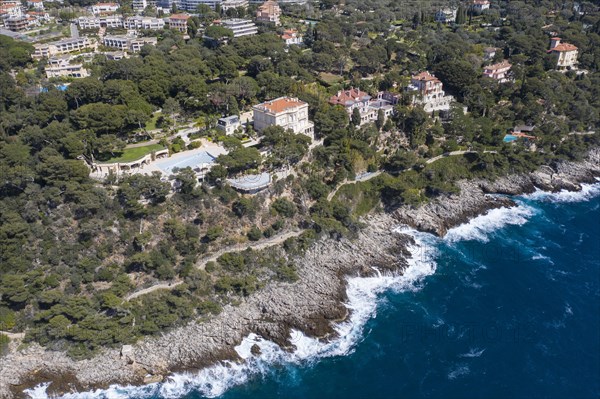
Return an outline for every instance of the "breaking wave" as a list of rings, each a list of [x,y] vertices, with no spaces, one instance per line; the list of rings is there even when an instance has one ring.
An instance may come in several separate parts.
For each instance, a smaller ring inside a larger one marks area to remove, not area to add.
[[[533,193],[523,196],[523,198],[540,201],[554,202],[563,203],[587,201],[600,195],[600,183],[593,184],[581,184],[582,189],[579,191],[570,191],[564,190],[554,193],[543,191],[538,189]]]
[[[504,207],[490,210],[485,214],[474,218],[466,223],[450,229],[443,239],[452,243],[460,241],[465,241],[474,240],[482,242],[488,242],[490,234],[508,225],[522,225],[526,223],[531,216],[535,214],[535,208],[519,202],[517,207],[508,208]]]
[[[62,395],[62,399],[88,399],[165,398],[179,398],[194,390],[209,398],[220,396],[230,388],[241,385],[253,379],[266,376],[278,367],[289,365],[309,365],[323,358],[350,355],[364,335],[363,329],[368,320],[375,316],[380,294],[386,291],[416,291],[422,287],[423,279],[435,272],[435,238],[431,235],[400,227],[397,231],[412,235],[416,243],[408,247],[413,257],[407,259],[409,265],[402,275],[383,274],[378,271],[375,277],[350,277],[347,281],[347,307],[350,311],[350,316],[347,321],[339,323],[334,327],[339,337],[329,342],[325,342],[306,336],[301,331],[292,330],[290,340],[296,349],[292,352],[283,351],[278,345],[255,334],[250,334],[234,349],[243,360],[242,362],[225,361],[197,372],[179,373],[170,376],[167,381],[138,387],[113,385],[107,389]],[[46,399],[47,382],[25,392],[31,399]],[[261,351],[255,355],[252,349],[256,345]]]

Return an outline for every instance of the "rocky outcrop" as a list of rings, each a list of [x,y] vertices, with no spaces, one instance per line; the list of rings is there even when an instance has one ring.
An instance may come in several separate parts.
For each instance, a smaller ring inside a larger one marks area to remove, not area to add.
[[[106,350],[100,355],[89,360],[75,361],[60,352],[47,351],[35,344],[25,351],[8,354],[0,365],[0,397],[23,396],[22,391],[41,382],[53,381],[47,392],[56,393],[107,387],[111,384],[141,384],[159,379],[176,371],[202,368],[224,359],[236,359],[235,345],[239,344],[243,337],[253,332],[286,348],[294,349],[289,341],[290,329],[298,329],[311,336],[327,338],[334,334],[332,322],[344,319],[348,312],[343,303],[345,299],[345,276],[370,274],[374,270],[369,266],[380,266],[400,271],[407,265],[399,254],[405,253],[405,246],[412,240],[408,236],[392,232],[396,222],[390,215],[376,215],[367,220],[369,227],[361,231],[356,240],[321,240],[311,247],[298,263],[299,281],[292,283],[272,283],[248,298],[238,306],[226,306],[221,314],[211,320],[191,323],[164,333],[159,337],[147,338],[135,345]]]
[[[440,197],[418,208],[402,207],[393,212],[395,218],[400,222],[413,227],[419,230],[442,236],[451,228],[464,223],[474,217],[485,213],[489,210],[500,207],[510,207],[516,205],[510,198],[499,196],[494,194],[516,195],[533,192],[537,189],[556,192],[562,190],[577,191],[581,190],[581,183],[594,183],[600,175],[600,149],[595,149],[589,153],[588,157],[582,162],[563,162],[553,166],[545,166],[532,173],[507,176],[493,181],[483,180],[462,181],[458,183],[460,190],[459,194]]]
[[[226,306],[221,314],[208,321],[190,323],[186,326],[166,332],[159,337],[147,338],[133,346],[107,350],[90,360],[74,361],[61,352],[48,351],[35,344],[23,350],[5,355],[0,363],[0,398],[23,397],[23,389],[33,387],[38,383],[53,381],[48,390],[52,393],[87,390],[105,387],[115,383],[139,385],[150,381],[155,382],[174,372],[205,367],[225,359],[236,359],[234,348],[249,332],[254,332],[291,350],[290,329],[298,329],[309,335],[326,339],[334,334],[332,323],[347,317],[347,310],[343,303],[345,299],[345,275],[370,275],[374,268],[400,271],[406,267],[407,244],[412,243],[410,236],[391,232],[400,222],[442,236],[451,228],[493,208],[515,205],[511,199],[490,194],[519,194],[534,191],[536,187],[554,191],[563,189],[578,190],[581,182],[593,182],[600,174],[600,151],[592,151],[586,161],[579,163],[563,163],[528,174],[512,176],[492,181],[461,182],[460,194],[437,199],[417,209],[404,207],[391,213],[368,216],[365,221],[367,227],[359,232],[355,240],[321,240],[314,244],[297,263],[300,280],[294,283],[271,283],[248,298],[238,306]]]

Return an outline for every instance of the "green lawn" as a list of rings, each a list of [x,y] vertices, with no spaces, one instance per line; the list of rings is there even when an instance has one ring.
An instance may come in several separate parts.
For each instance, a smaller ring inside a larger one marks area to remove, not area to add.
[[[130,162],[139,159],[148,154],[152,152],[166,148],[159,144],[153,144],[151,145],[125,149],[118,157],[112,158],[106,161],[101,163],[104,163]]]
[[[145,127],[145,128],[147,131],[151,131],[157,129],[156,124],[158,119],[161,115],[161,113],[157,112],[152,115],[152,117],[146,122]]]
[[[323,72],[319,74],[319,78],[325,82],[330,85],[337,83],[343,80],[343,77],[339,75],[325,72]]]

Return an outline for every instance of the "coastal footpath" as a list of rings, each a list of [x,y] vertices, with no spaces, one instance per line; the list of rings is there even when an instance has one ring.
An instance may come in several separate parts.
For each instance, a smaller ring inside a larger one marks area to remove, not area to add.
[[[208,320],[200,320],[164,333],[162,336],[145,338],[133,346],[120,349],[107,349],[101,354],[89,360],[74,361],[61,352],[48,351],[34,343],[19,351],[12,351],[0,362],[0,397],[12,398],[25,397],[23,390],[44,382],[52,382],[48,389],[49,394],[105,388],[112,384],[135,385],[161,381],[173,372],[198,369],[209,366],[221,360],[239,360],[234,348],[246,335],[253,332],[290,350],[294,349],[289,339],[291,329],[297,329],[310,336],[328,339],[335,334],[333,325],[349,316],[347,309],[343,304],[346,299],[346,276],[367,276],[381,270],[400,274],[407,266],[408,246],[413,243],[411,236],[394,232],[395,227],[404,224],[442,237],[448,230],[492,209],[516,205],[509,197],[495,194],[515,195],[533,192],[537,188],[550,191],[569,190],[576,191],[581,189],[581,183],[593,183],[600,174],[600,149],[595,149],[581,162],[564,162],[554,167],[543,167],[532,173],[508,176],[494,181],[480,180],[463,181],[459,183],[461,190],[459,194],[440,197],[418,208],[405,206],[388,213],[369,215],[363,220],[366,225],[355,239],[324,239],[317,242],[297,261],[299,280],[294,283],[274,282],[248,297],[237,306],[227,305],[220,314]]]

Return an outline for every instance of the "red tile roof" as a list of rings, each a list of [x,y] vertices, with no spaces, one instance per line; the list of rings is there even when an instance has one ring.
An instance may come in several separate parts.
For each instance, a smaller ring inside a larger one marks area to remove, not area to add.
[[[255,107],[264,108],[268,111],[276,114],[280,113],[288,109],[293,108],[299,107],[308,104],[296,98],[286,97],[282,97],[274,100],[268,101],[260,104]]]
[[[579,49],[576,46],[569,43],[560,43],[553,48],[548,51],[549,52],[555,52],[553,51],[560,52],[575,51]]]
[[[367,97],[366,99],[371,98],[367,93],[355,88],[351,88],[350,90],[346,90],[338,92],[337,94],[329,98],[329,103],[333,105],[350,105],[357,101],[360,101]]]
[[[502,61],[502,62],[485,67],[485,70],[489,70],[493,71],[506,68],[510,68],[511,66],[511,64],[506,60]]]
[[[426,71],[424,71],[412,77],[413,80],[425,81],[429,81],[440,82],[439,79],[432,75],[428,72]]]
[[[174,14],[170,16],[170,19],[181,20],[186,20],[190,18],[190,15],[186,14]]]

